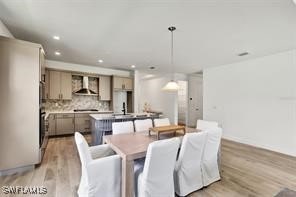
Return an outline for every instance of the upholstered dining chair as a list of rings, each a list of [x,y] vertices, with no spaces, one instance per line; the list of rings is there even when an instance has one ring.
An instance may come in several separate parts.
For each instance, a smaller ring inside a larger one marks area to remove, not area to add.
[[[159,119],[154,119],[154,126],[157,127],[162,126],[166,126],[170,125],[170,120],[167,118],[161,118]]]
[[[148,147],[146,157],[143,168],[136,168],[141,172],[134,172],[138,175],[135,178],[136,189],[135,193],[137,197],[173,197],[175,196],[173,175],[175,163],[176,163],[177,152],[180,145],[180,138],[170,138],[172,139],[161,140],[152,142]]]
[[[121,159],[119,155],[115,155],[112,149],[107,145],[101,145],[89,147],[85,139],[79,132],[75,132],[75,140],[80,158],[82,171],[80,183],[78,191],[78,197],[95,197],[99,196],[110,197],[120,197],[121,193]]]
[[[203,188],[202,170],[201,165],[204,148],[205,143],[207,138],[207,132],[199,132],[197,133],[187,133],[183,138],[182,144],[176,164],[174,173],[175,189],[176,193],[180,196],[185,196],[194,191]]]
[[[136,120],[134,121],[135,129],[136,132],[143,131],[147,131],[148,133],[149,129],[149,128],[153,127],[152,120],[150,119],[145,119],[143,120]]]
[[[112,133],[115,134],[130,133],[134,132],[134,125],[132,121],[127,121],[125,122],[113,122],[112,125]]]
[[[222,133],[222,129],[218,127],[218,128],[205,131],[203,132],[207,133],[207,136],[204,149],[203,156],[201,164],[202,169],[203,185],[207,186],[212,183],[217,181],[220,180],[219,161],[218,157],[219,149],[221,141]]]

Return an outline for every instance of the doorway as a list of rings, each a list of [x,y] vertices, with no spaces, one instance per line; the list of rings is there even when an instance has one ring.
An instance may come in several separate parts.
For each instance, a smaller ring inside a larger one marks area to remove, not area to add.
[[[178,124],[181,125],[187,125],[187,121],[188,103],[188,81],[178,81],[179,88],[178,93]]]
[[[196,123],[198,119],[203,119],[203,78],[201,74],[191,75],[189,76],[188,87],[188,126],[192,127],[196,127]]]

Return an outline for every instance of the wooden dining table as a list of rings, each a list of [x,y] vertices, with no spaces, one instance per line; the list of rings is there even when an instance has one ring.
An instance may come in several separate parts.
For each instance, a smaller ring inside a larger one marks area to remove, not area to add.
[[[122,190],[121,188],[122,193],[122,197],[134,197],[134,161],[137,159],[143,158],[146,156],[146,152],[150,143],[158,140],[157,135],[149,135],[148,131],[144,132],[137,132],[121,134],[113,135],[107,135],[103,137],[104,143],[109,144],[112,149],[122,158]],[[164,139],[179,136],[179,137],[183,136],[184,132],[188,133],[193,132],[197,132],[200,131],[194,128],[184,127],[184,131],[181,132],[177,131],[176,134],[169,133],[161,135],[160,139]]]

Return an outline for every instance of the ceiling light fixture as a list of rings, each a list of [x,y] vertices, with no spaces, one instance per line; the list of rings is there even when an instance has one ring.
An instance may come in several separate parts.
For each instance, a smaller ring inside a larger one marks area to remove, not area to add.
[[[62,54],[58,51],[55,51],[55,55],[60,56]]]
[[[60,37],[58,36],[53,36],[53,39],[58,40],[60,40]]]
[[[156,68],[154,66],[150,66],[149,69],[154,70]]]
[[[162,90],[167,91],[174,92],[179,90],[179,86],[175,80],[174,73],[173,51],[173,31],[176,30],[176,27],[172,26],[167,29],[171,32],[171,65],[172,69],[171,76],[171,81],[168,82],[162,89]]]
[[[97,61],[100,63],[103,63],[103,60],[101,59]]]
[[[136,66],[135,65],[131,65],[131,68],[135,68]]]

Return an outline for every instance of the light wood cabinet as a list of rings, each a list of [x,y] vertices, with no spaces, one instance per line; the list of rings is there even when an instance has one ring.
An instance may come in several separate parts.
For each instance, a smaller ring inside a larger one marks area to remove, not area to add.
[[[45,86],[44,99],[49,99],[49,70],[46,70],[45,73]]]
[[[40,81],[43,81],[44,83],[45,79],[45,56],[44,52],[42,48],[40,48],[39,51],[39,57],[40,73]]]
[[[123,78],[119,77],[113,77],[113,88],[115,89],[119,89],[119,90],[123,88]]]
[[[111,99],[111,77],[109,76],[100,76],[99,79],[99,100],[106,101],[110,101]]]
[[[55,119],[56,115],[52,114],[50,114],[47,121],[48,121],[48,130],[49,136],[53,136],[56,135],[56,121]]]
[[[116,90],[128,90],[132,91],[133,89],[133,83],[132,78],[120,77],[113,77],[113,88]]]
[[[72,77],[71,73],[62,72],[58,71],[49,71],[49,99],[54,99],[71,100],[72,98]]]
[[[56,135],[71,134],[75,133],[74,132],[75,124],[74,118],[74,114],[57,114],[56,117]]]
[[[86,132],[90,132],[90,119],[89,114],[75,114],[75,132],[80,132],[84,133]]]
[[[61,99],[66,100],[71,100],[72,98],[72,74],[70,73],[63,72],[59,73],[61,74]]]
[[[124,89],[128,90],[132,90],[133,88],[133,82],[131,78],[123,78],[123,81]]]

